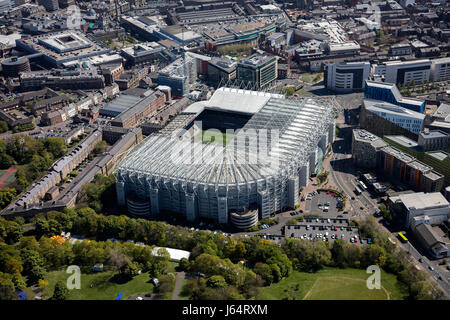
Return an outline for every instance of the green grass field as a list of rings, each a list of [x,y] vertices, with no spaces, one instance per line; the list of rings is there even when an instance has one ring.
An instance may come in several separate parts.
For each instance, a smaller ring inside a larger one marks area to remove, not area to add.
[[[135,277],[128,282],[121,284],[112,281],[115,273],[111,271],[106,271],[102,272],[89,274],[81,274],[81,289],[74,289],[69,291],[68,300],[115,300],[120,291],[123,293],[121,300],[125,300],[130,296],[137,294],[148,293],[153,293],[154,286],[150,281],[150,277],[148,273],[143,273]],[[47,291],[48,291],[50,296],[53,292],[57,281],[61,280],[66,281],[70,274],[67,274],[64,270],[48,272],[45,279],[49,283]],[[168,272],[175,272],[175,267],[179,264],[174,262],[169,262]],[[169,293],[165,298],[166,299],[171,297],[173,293]]]
[[[379,290],[376,289],[370,290],[366,287],[366,279],[370,276],[364,270],[356,269],[344,269],[328,268],[314,273],[307,273],[295,271],[286,279],[267,287],[261,288],[258,299],[267,300],[276,300],[283,299],[287,292],[291,297],[294,296],[298,300],[397,300],[401,300],[406,294],[405,288],[398,281],[394,275],[382,271],[381,276],[381,282],[382,288]]]
[[[153,284],[149,282],[150,278],[148,273],[143,273],[135,277],[128,282],[121,284],[116,283],[110,280],[114,277],[114,272],[108,271],[98,273],[88,274],[81,274],[81,289],[77,289],[69,290],[68,300],[115,300],[120,291],[123,293],[121,300],[125,300],[132,295],[142,293],[153,293]],[[49,284],[48,292],[53,293],[54,287],[57,281],[60,280],[66,281],[70,275],[62,271],[57,271],[49,272],[45,278]]]
[[[202,131],[202,132],[197,134],[194,138],[194,141],[198,142],[200,141],[204,143],[216,143],[224,145],[227,145],[234,138],[234,134],[231,134],[221,133],[222,137],[222,141],[218,138],[217,133],[213,131],[203,130]]]

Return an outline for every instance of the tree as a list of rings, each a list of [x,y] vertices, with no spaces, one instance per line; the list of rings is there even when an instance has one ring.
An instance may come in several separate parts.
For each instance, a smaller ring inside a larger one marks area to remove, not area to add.
[[[340,268],[346,267],[345,266],[345,243],[341,240],[339,239],[334,241],[331,251],[334,263]]]
[[[13,158],[9,155],[5,153],[0,153],[0,169],[7,169],[11,167],[15,163]]]
[[[175,278],[176,277],[172,274],[167,274],[159,277],[159,284],[157,288],[157,292],[162,294],[166,294],[172,292],[174,288]]]
[[[52,155],[54,159],[57,159],[61,157],[65,154],[67,147],[63,138],[59,137],[49,137],[43,140],[44,144],[44,145],[47,151]]]
[[[227,287],[227,284],[223,276],[219,275],[213,275],[207,279],[207,286],[214,288],[223,288]]]
[[[1,120],[0,123],[0,133],[4,133],[4,132],[8,131],[9,127],[8,129],[8,125],[6,121]]]
[[[258,275],[265,281],[265,285],[269,285],[274,281],[274,277],[272,273],[272,270],[269,265],[266,264],[261,262],[257,262],[252,270]]]
[[[10,203],[15,197],[17,193],[15,189],[13,188],[7,188],[9,187],[1,189],[0,192],[0,208],[2,209],[9,205]]]
[[[65,283],[61,280],[60,280],[56,283],[53,295],[51,299],[54,300],[66,300],[69,292]]]
[[[190,264],[189,260],[185,258],[182,258],[180,261],[179,266],[180,270],[184,271],[188,271],[189,270]]]
[[[97,155],[101,154],[105,152],[108,145],[106,142],[107,141],[102,140],[97,143],[94,148],[93,151],[94,154]]]
[[[139,274],[140,269],[138,264],[135,262],[127,261],[125,265],[121,267],[120,271],[120,275],[124,278],[127,279],[131,279]]]
[[[17,299],[17,297],[15,293],[15,287],[13,282],[10,276],[6,274],[0,272],[0,300],[12,300]]]

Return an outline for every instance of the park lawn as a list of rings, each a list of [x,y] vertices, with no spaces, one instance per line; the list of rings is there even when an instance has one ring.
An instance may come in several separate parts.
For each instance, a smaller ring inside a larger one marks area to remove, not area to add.
[[[258,299],[267,300],[276,300],[283,299],[287,291],[291,297],[295,295],[296,299],[317,300],[384,300],[388,299],[395,300],[402,300],[407,294],[403,285],[398,282],[395,275],[381,271],[381,282],[382,288],[379,290],[374,289],[370,291],[366,286],[366,279],[370,276],[364,270],[358,269],[350,269],[326,268],[315,273],[309,273],[294,271],[288,278],[284,279],[277,283],[270,286],[261,288]]]
[[[81,274],[81,289],[77,289],[69,290],[68,300],[115,300],[120,291],[123,293],[121,300],[125,300],[132,295],[146,293],[153,293],[154,285],[148,281],[150,281],[150,277],[148,273],[142,273],[126,283],[120,284],[111,281],[111,279],[115,273],[111,271],[106,271],[102,272],[89,274]],[[45,278],[49,284],[49,292],[53,293],[55,285],[58,280],[66,281],[70,274],[65,273],[65,270],[48,272]],[[95,285],[91,288],[91,284]]]

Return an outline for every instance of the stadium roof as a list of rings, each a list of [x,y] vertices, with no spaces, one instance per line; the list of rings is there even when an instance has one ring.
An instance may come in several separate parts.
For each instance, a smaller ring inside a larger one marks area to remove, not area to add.
[[[180,182],[185,185],[187,183],[222,186],[230,184],[244,184],[250,181],[269,178],[271,176],[288,176],[298,173],[299,167],[308,163],[310,152],[314,151],[321,136],[328,133],[328,128],[333,119],[332,105],[313,98],[304,98],[297,100],[292,100],[255,92],[241,93],[233,89],[220,89],[220,94],[209,101],[211,105],[227,106],[229,110],[245,111],[247,100],[250,105],[250,110],[256,112],[240,131],[236,133],[231,141],[225,146],[215,143],[204,144],[192,138],[191,132],[177,131],[171,136],[156,133],[147,137],[142,143],[133,149],[119,165],[118,175],[126,174],[130,176],[145,176]],[[267,137],[268,143],[265,152],[261,152],[261,145],[256,142],[258,138],[257,133],[265,129],[272,130]],[[255,149],[258,145],[260,153],[256,154]],[[249,141],[244,142],[247,136]]]
[[[278,98],[283,98],[283,95],[263,92],[228,88],[218,88],[209,101],[203,101],[200,103],[195,103],[184,110],[184,113],[199,113],[205,108],[219,111],[249,114],[254,114],[260,110],[269,100],[271,97]]]

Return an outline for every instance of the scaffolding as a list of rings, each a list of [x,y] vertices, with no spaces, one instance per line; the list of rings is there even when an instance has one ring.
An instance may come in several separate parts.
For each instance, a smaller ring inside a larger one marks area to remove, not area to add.
[[[148,137],[137,147],[133,149],[119,165],[117,173],[118,198],[122,205],[130,193],[146,202],[151,202],[151,214],[156,215],[162,209],[181,213],[192,220],[198,217],[217,219],[219,223],[227,223],[229,212],[258,205],[260,219],[267,217],[272,213],[281,211],[298,203],[299,187],[304,186],[317,161],[317,151],[320,147],[325,154],[325,149],[334,139],[334,116],[333,107],[329,102],[307,97],[302,97],[294,100],[277,97],[270,97],[267,102],[233,137],[227,145],[197,141],[190,132],[178,127],[169,134],[154,133]]]

